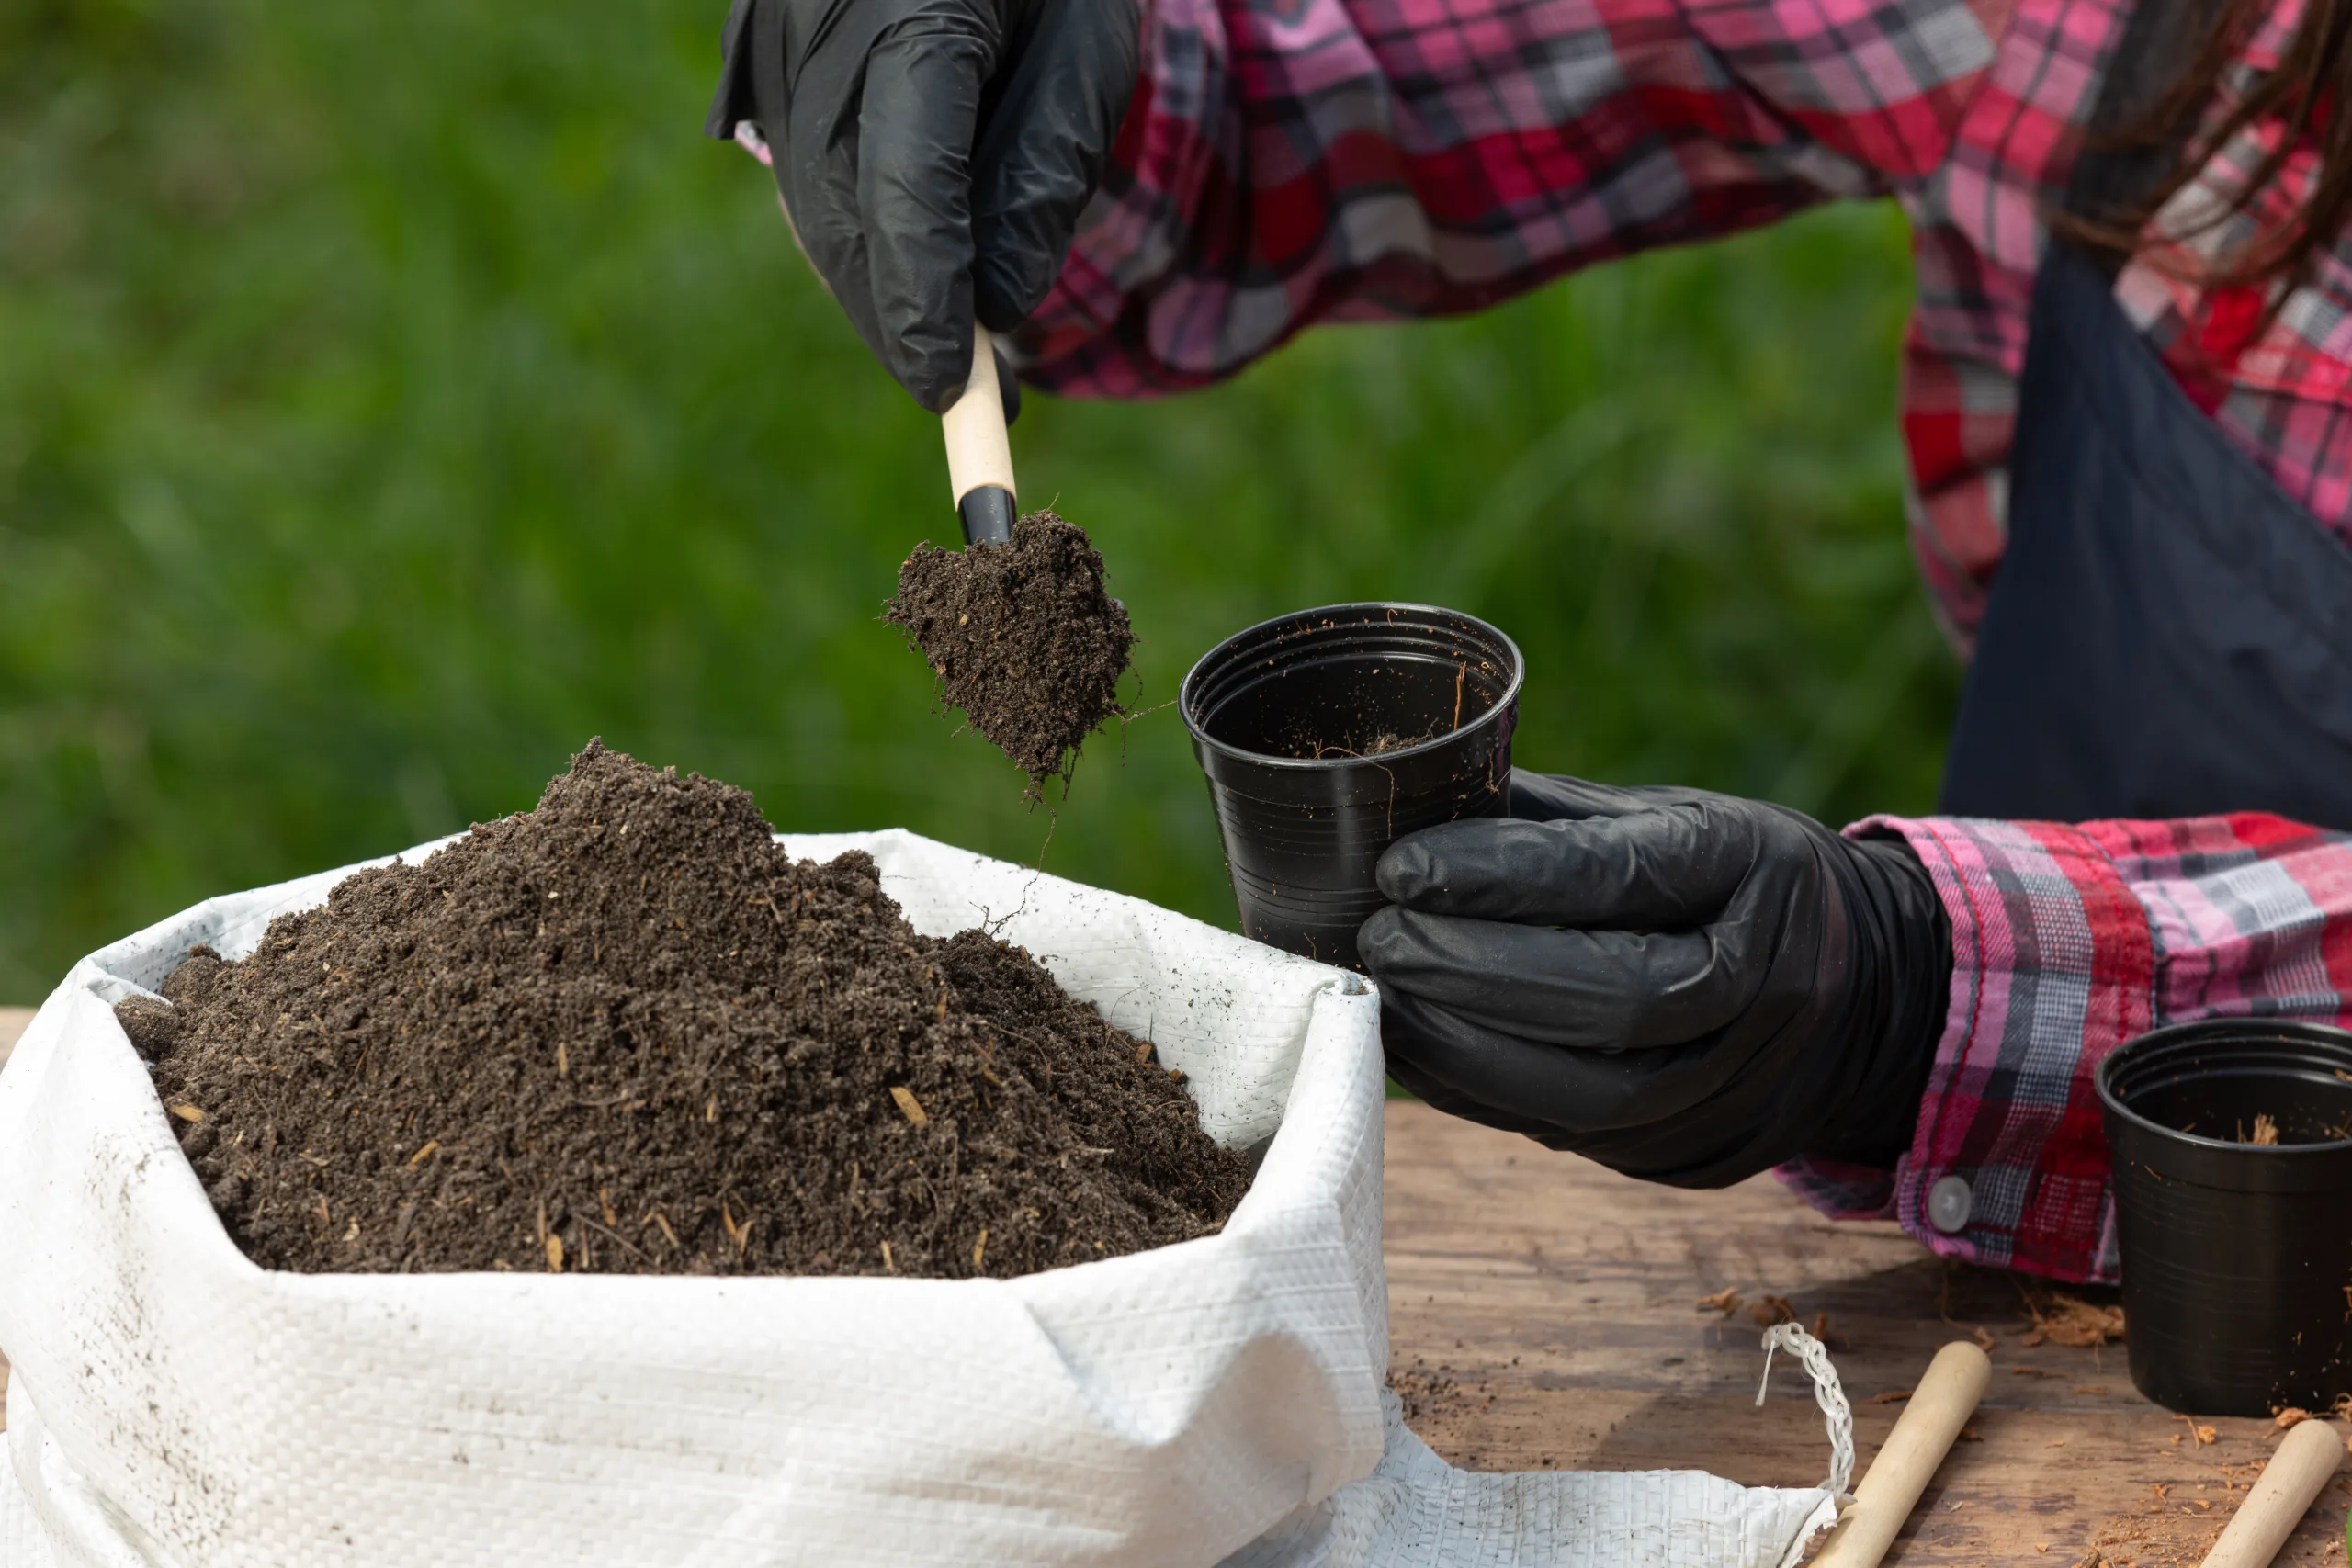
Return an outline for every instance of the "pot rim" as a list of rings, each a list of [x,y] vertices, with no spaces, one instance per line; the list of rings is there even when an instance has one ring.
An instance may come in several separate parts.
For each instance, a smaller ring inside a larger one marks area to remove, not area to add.
[[[2352,1030],[2312,1020],[2230,1017],[2200,1020],[2165,1025],[2136,1035],[2110,1052],[2094,1071],[2094,1088],[2104,1111],[2141,1130],[2188,1148],[2257,1158],[2338,1156],[2352,1146],[2352,1135],[2323,1142],[2265,1145],[2215,1138],[2183,1131],[2140,1113],[2123,1100],[2111,1084],[2120,1065],[2130,1066],[2130,1057],[2172,1044],[2239,1035],[2275,1039],[2297,1039],[2340,1047],[2352,1056]]]
[[[1180,683],[1178,705],[1181,717],[1194,742],[1227,758],[1261,766],[1306,772],[1331,771],[1356,766],[1382,767],[1453,745],[1486,726],[1498,721],[1519,698],[1525,678],[1525,658],[1514,640],[1489,622],[1465,612],[1434,604],[1405,601],[1357,601],[1317,606],[1272,616],[1227,636],[1198,658]],[[1506,688],[1485,711],[1470,721],[1416,745],[1382,753],[1377,757],[1298,758],[1242,749],[1207,733],[1194,713],[1195,681],[1206,668],[1237,643],[1278,626],[1321,615],[1356,612],[1387,612],[1407,611],[1452,617],[1466,623],[1496,640],[1509,655],[1510,665]]]

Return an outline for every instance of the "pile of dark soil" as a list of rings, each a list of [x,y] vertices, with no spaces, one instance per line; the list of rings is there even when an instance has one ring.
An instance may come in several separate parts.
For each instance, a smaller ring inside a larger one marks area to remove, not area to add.
[[[977,931],[932,940],[908,927],[863,853],[820,864],[788,858],[745,792],[646,766],[592,742],[531,812],[484,825],[424,862],[356,873],[321,908],[275,920],[255,954],[232,964],[199,947],[163,985],[171,1007],[138,998],[118,1009],[227,1228],[256,1263],[303,1271],[549,1269],[635,1273],[882,1273],[1005,1277],[1215,1232],[1247,1188],[1247,1165],[1200,1132],[1195,1105],[1149,1048],[1067,996],[1028,955]]]
[[[922,545],[901,565],[898,592],[882,617],[900,628],[938,676],[943,699],[1030,774],[1034,794],[1057,773],[1067,782],[1085,739],[1105,720],[1125,711],[1114,696],[1136,639],[1124,607],[1105,589],[1102,559],[1083,531],[1046,510],[1020,517],[1008,544],[955,550]]]

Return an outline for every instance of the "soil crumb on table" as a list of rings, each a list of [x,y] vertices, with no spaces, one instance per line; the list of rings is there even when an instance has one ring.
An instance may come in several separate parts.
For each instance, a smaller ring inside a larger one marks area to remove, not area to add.
[[[1030,774],[1034,795],[1057,774],[1067,783],[1084,741],[1103,721],[1125,711],[1114,696],[1136,640],[1125,610],[1105,589],[1103,562],[1082,529],[1043,509],[1021,517],[1005,545],[955,550],[922,545],[901,565],[898,592],[882,617],[900,628],[938,676],[943,699]]]
[[[1453,1367],[1446,1365],[1433,1366],[1418,1357],[1408,1365],[1392,1364],[1386,1385],[1398,1395],[1406,1425],[1419,1432],[1431,1425],[1482,1412],[1497,1403],[1490,1382],[1465,1383]]]
[[[1182,1082],[1141,1043],[1070,998],[1025,953],[975,930],[940,940],[913,931],[859,852],[822,864],[790,859],[744,791],[642,764],[592,741],[531,811],[483,825],[423,862],[356,872],[319,908],[277,919],[253,956],[232,963],[199,947],[162,984],[171,1006],[136,998],[118,1009],[216,1210],[246,1254],[263,1266],[303,1271],[549,1270],[635,1273],[1012,1276],[1215,1233],[1247,1189],[1247,1163],[1205,1136]]]
[[[2095,1349],[2110,1341],[2126,1339],[2126,1321],[2122,1306],[2114,1301],[2092,1302],[2064,1292],[2027,1292],[2024,1304],[2030,1323],[2019,1342],[2022,1347],[2031,1348],[2046,1342],[2067,1348]]]

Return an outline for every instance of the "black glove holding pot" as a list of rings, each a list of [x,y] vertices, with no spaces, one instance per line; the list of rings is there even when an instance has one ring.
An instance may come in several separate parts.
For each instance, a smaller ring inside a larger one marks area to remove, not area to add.
[[[993,332],[1010,331],[1037,308],[1057,276],[1081,209],[1094,190],[1136,84],[1139,21],[1136,0],[735,0],[724,34],[725,63],[706,130],[724,140],[750,121],[767,143],[779,192],[800,244],[868,345],[921,404],[943,412],[965,386],[971,363],[974,315]]]
[[[1630,1175],[1692,1188],[1727,1184],[1801,1155],[1888,1166],[1907,1147],[1947,1007],[1952,960],[1949,922],[1923,866],[1899,838],[1848,840],[1788,807],[1685,788],[1619,788],[1520,772],[1513,776],[1510,817],[1447,823],[1401,839],[1379,862],[1378,885],[1392,903],[1363,926],[1359,951],[1382,990],[1388,1066],[1397,1080],[1440,1109],[1588,1156]]]

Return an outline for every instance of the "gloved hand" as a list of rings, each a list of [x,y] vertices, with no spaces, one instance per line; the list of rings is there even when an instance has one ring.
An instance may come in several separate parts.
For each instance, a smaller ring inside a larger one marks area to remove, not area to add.
[[[1952,964],[1949,921],[1919,861],[1899,839],[1846,840],[1793,809],[1687,788],[1619,788],[1517,772],[1508,818],[1450,822],[1401,839],[1379,862],[1378,883],[1393,905],[1365,921],[1358,948],[1382,991],[1388,1067],[1398,1080],[1440,1109],[1582,1153],[1631,1175],[1684,1186],[1722,1186],[1803,1154],[1889,1166],[1908,1145],[1946,1008]]]
[[[993,332],[1010,331],[1038,307],[1057,276],[1081,209],[1094,189],[1136,83],[1139,18],[1136,0],[735,0],[725,28],[725,64],[706,131],[725,140],[747,120],[763,136],[788,218],[808,255],[871,349],[925,408],[943,412],[965,386],[971,364],[973,314]]]

